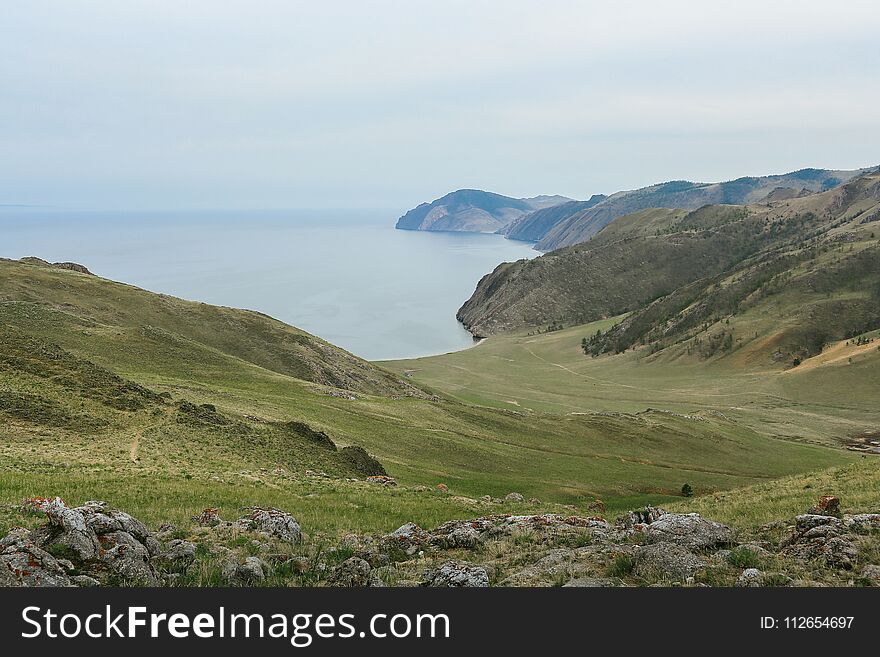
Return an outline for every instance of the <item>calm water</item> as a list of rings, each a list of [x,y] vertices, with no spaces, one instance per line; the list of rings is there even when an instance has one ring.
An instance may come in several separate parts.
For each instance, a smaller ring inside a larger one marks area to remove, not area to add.
[[[0,208],[0,257],[15,258],[32,255],[52,261],[77,261],[98,275],[188,299],[258,310],[315,334],[368,359],[401,358],[454,351],[472,345],[472,338],[455,319],[455,312],[470,295],[480,277],[502,262],[537,256],[531,245],[494,235],[398,231],[393,228],[396,212],[360,211],[189,212],[185,213],[89,213]]]

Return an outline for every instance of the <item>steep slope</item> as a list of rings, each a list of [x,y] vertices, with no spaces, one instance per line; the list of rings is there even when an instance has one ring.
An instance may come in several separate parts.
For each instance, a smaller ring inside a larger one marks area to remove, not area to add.
[[[867,171],[863,169],[852,171],[835,171],[815,169],[805,169],[791,173],[760,177],[746,177],[722,183],[697,183],[685,181],[672,181],[635,190],[615,193],[597,205],[567,217],[547,230],[535,246],[538,250],[549,251],[581,242],[596,234],[606,225],[618,217],[646,208],[670,208],[695,209],[708,204],[748,204],[760,201],[779,188],[795,190],[790,195],[828,190]]]
[[[0,322],[25,328],[35,334],[57,340],[64,346],[82,349],[92,359],[109,362],[115,355],[125,360],[126,354],[135,344],[140,355],[154,354],[157,370],[173,356],[183,363],[197,355],[211,361],[235,358],[274,372],[317,384],[368,394],[425,396],[424,392],[351,354],[314,336],[257,312],[209,305],[157,294],[83,273],[70,263],[51,265],[34,257],[21,262],[0,259]],[[99,344],[81,339],[88,334],[104,335],[107,339]],[[71,327],[61,335],[57,329],[62,326]]]
[[[828,268],[827,254],[846,248],[834,266],[844,270],[834,282],[823,282],[830,294],[844,296],[843,287],[859,271],[872,280],[880,210],[880,174],[869,174],[824,193],[767,204],[750,206],[707,206],[691,212],[663,209],[649,210],[618,218],[588,242],[555,251],[534,260],[503,264],[480,281],[473,296],[459,309],[458,317],[474,334],[483,335],[586,323],[600,318],[628,312],[632,315],[601,342],[600,350],[628,348],[686,311],[690,327],[709,320],[723,306],[729,312],[768,280],[778,281],[795,274],[798,267]],[[851,308],[828,319],[838,323],[870,321],[863,308]],[[695,313],[692,306],[711,293],[714,298]],[[677,329],[685,331],[685,321]]]
[[[594,206],[605,199],[605,195],[593,195],[588,201],[572,201],[533,211],[513,221],[498,231],[509,238],[524,241],[539,241],[554,226],[570,217]]]
[[[553,206],[571,200],[560,196],[540,196],[529,199],[518,199],[480,190],[462,189],[450,193],[430,203],[424,203],[404,214],[397,222],[396,228],[410,230],[485,232],[495,232],[517,218],[532,211]]]

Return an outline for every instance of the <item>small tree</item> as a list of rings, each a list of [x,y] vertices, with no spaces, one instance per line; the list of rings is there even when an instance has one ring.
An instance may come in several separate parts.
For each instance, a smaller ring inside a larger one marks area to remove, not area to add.
[[[693,496],[693,490],[689,483],[685,483],[681,489],[681,495],[684,497],[689,497]]]

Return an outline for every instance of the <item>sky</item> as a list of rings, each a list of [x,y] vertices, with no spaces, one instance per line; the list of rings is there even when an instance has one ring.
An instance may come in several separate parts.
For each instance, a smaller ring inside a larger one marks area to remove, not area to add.
[[[691,2],[492,1],[369,1],[77,0],[0,0],[0,203],[112,209],[407,208],[465,186],[516,196],[559,194],[579,198],[675,179],[714,181],[814,167],[851,168],[880,164],[880,10],[876,0]]]

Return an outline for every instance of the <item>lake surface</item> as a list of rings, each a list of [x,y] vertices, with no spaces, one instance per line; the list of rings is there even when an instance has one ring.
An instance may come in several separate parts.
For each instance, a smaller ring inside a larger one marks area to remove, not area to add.
[[[456,310],[472,293],[479,279],[502,262],[538,256],[530,245],[489,234],[415,232],[394,230],[397,212],[381,211],[137,212],[80,212],[0,207],[0,257],[17,258],[33,255],[51,261],[72,261],[85,265],[95,274],[155,291],[213,304],[254,309],[301,328],[370,360],[410,357],[448,352],[472,346],[474,340],[455,319]]]

